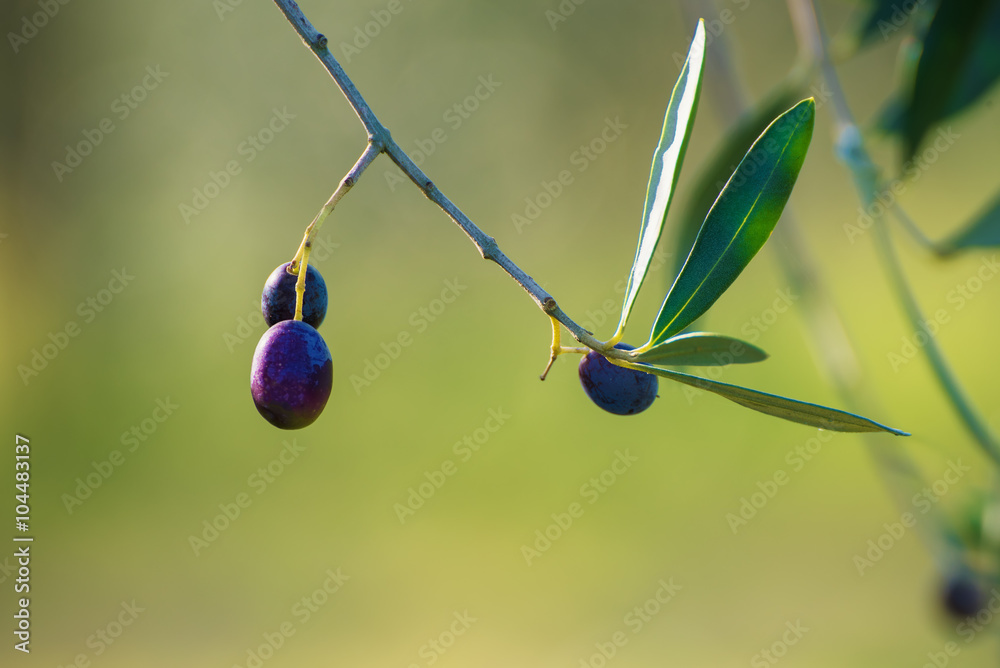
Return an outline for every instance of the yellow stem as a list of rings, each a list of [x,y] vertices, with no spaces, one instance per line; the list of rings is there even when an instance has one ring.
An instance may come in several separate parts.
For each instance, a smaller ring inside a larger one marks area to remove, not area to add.
[[[311,243],[304,240],[301,250],[301,261],[298,267],[298,277],[296,283],[296,303],[294,319],[301,321],[303,317],[302,312],[304,297],[306,277],[308,266],[308,260],[311,249]]]

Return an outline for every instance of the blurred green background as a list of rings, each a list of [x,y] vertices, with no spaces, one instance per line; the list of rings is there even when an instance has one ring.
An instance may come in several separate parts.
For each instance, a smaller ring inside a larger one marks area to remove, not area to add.
[[[304,431],[281,433],[258,416],[247,391],[251,356],[260,334],[259,291],[270,271],[294,254],[304,228],[364,148],[365,132],[336,87],[271,2],[65,3],[30,40],[2,50],[0,306],[4,315],[0,420],[6,430],[0,476],[12,480],[14,434],[29,436],[32,448],[32,654],[22,656],[5,630],[2,665],[68,666],[78,658],[102,666],[249,666],[262,647],[266,666],[771,666],[759,653],[782,640],[788,624],[809,628],[780,661],[807,666],[921,665],[956,635],[934,605],[939,573],[913,531],[861,577],[852,560],[899,517],[860,436],[837,435],[799,472],[785,458],[817,433],[663,381],[657,403],[629,420],[602,413],[581,392],[573,358],[560,359],[546,382],[538,382],[549,346],[549,322],[503,272],[483,262],[458,229],[409,184],[391,185],[395,167],[381,156],[328,220],[313,258],[330,288],[330,311],[321,329],[335,359],[333,394],[322,418]],[[392,134],[408,150],[434,145],[422,166],[440,187],[576,318],[610,337],[617,314],[603,311],[632,260],[652,150],[693,24],[674,3],[585,1],[553,29],[547,16],[559,3],[407,1],[363,48],[345,58],[343,48],[390,3],[332,1],[301,5]],[[911,334],[885,284],[868,237],[850,242],[842,226],[857,222],[857,197],[831,150],[830,109],[819,106],[814,142],[792,199],[810,248],[857,342],[871,388],[882,400],[865,414],[915,434],[905,441],[882,435],[884,447],[903,447],[935,481],[956,457],[974,468],[940,502],[957,517],[988,480],[987,467],[943,401],[921,357],[893,371],[887,357]],[[927,312],[949,310],[938,338],[985,416],[997,424],[995,340],[1000,282],[988,282],[961,311],[946,299],[992,252],[940,264],[902,240],[904,260]],[[901,197],[932,237],[943,237],[992,197],[1000,139],[992,95],[952,124],[960,138]],[[720,1],[734,19],[723,30],[749,93],[756,98],[783,77],[797,47],[784,3]],[[759,332],[768,363],[723,371],[722,379],[829,405],[844,406],[815,365],[800,314],[791,310]],[[767,248],[710,313],[707,328],[740,337],[788,285]],[[840,66],[851,103],[862,121],[875,115],[894,83],[897,36]],[[705,94],[681,180],[681,196],[723,132],[727,115]],[[725,518],[780,468],[790,479],[735,536]],[[670,280],[668,264],[650,277],[626,338],[639,344]],[[565,168],[575,179],[529,226],[511,222]],[[530,564],[521,552],[576,501],[584,512]],[[402,523],[396,508],[450,459],[455,471]],[[608,118],[627,126],[582,172],[573,153],[599,136]],[[621,450],[636,460],[597,498],[580,488],[610,467]],[[962,648],[955,665],[989,665],[996,641],[984,634]],[[2,5],[4,33],[18,33],[40,4],[17,0]],[[14,610],[11,547],[0,551],[4,628]],[[831,32],[845,24],[853,3],[821,2]],[[17,371],[53,340],[52,357],[34,376]],[[82,142],[95,144],[70,172],[66,148]],[[444,309],[436,302],[449,280],[467,286]],[[378,356],[404,331],[414,342],[390,359]],[[681,589],[664,605],[648,603],[671,578]],[[78,503],[68,501],[87,477],[100,484]],[[239,498],[250,502],[233,521],[218,517]],[[349,578],[331,595],[321,589],[337,570]],[[368,386],[357,383],[369,362],[384,366]],[[481,76],[500,85],[472,103]],[[894,145],[876,141],[884,165],[895,161]],[[638,630],[634,608],[657,609]],[[482,444],[476,453],[455,445],[467,437]],[[10,482],[2,515],[14,515]]]

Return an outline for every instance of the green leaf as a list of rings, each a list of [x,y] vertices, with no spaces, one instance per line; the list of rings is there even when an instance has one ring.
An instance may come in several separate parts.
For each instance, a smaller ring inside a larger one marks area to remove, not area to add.
[[[953,97],[957,93],[966,64],[973,52],[979,27],[985,23],[990,16],[990,0],[965,0],[961,2],[953,0],[941,4],[926,34],[903,119],[904,161],[913,158],[927,132],[931,128],[946,116]]]
[[[639,290],[646,276],[662,231],[664,222],[676,185],[693,124],[699,95],[705,48],[705,29],[703,20],[699,20],[687,57],[671,95],[666,111],[660,140],[653,156],[637,250],[629,277],[620,320],[615,336],[620,338]]]
[[[848,432],[888,432],[896,435],[909,436],[908,433],[875,422],[867,418],[843,411],[762,392],[738,386],[710,380],[642,363],[626,363],[627,367],[653,374],[717,394],[746,407],[779,418],[798,423],[833,431]]]
[[[981,96],[993,86],[1000,77],[1000,8],[1000,2],[994,1],[987,19],[977,27],[978,31],[960,76],[957,81],[954,92],[949,100],[945,110],[945,117],[959,113],[979,100]]]
[[[812,135],[816,105],[811,98],[802,101],[774,120],[753,144],[709,211],[685,264],[665,298],[644,350],[677,334],[715,303],[743,270],[769,237],[789,197],[805,158]]]
[[[1000,2],[994,2],[987,19],[976,28],[977,34],[971,40],[972,46],[960,70],[955,73],[954,85],[943,109],[942,115],[935,124],[962,112],[979,101],[986,92],[995,85],[1000,76],[1000,41],[996,37],[1000,32]],[[907,124],[908,106],[903,100],[907,97],[898,95],[891,98],[880,113],[876,126],[883,131],[896,134],[903,134]],[[918,38],[904,43],[901,54],[903,78],[911,88],[921,56],[923,44]]]
[[[700,170],[684,201],[677,218],[675,251],[676,265],[674,275],[680,272],[707,214],[718,196],[720,191],[751,144],[776,117],[802,99],[805,88],[807,70],[803,68],[791,73],[788,78],[776,87],[759,103],[740,117],[717,146],[711,156]]]
[[[848,27],[836,38],[836,50],[842,56],[852,55],[862,48],[880,41],[884,42],[891,39],[907,26],[915,13],[933,13],[937,3],[924,0],[917,2],[904,3],[899,0],[870,0],[858,9],[848,22]]]
[[[742,364],[760,362],[768,357],[767,353],[753,345],[735,338],[712,333],[697,332],[679,335],[667,340],[636,356],[636,361],[667,366],[719,366],[731,364]]]
[[[939,254],[946,255],[970,248],[984,248],[1000,246],[1000,195],[998,195],[991,205],[962,230],[940,244]]]

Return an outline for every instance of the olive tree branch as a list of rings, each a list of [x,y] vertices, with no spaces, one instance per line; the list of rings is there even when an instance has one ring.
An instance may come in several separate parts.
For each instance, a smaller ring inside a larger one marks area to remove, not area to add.
[[[800,218],[795,213],[793,202],[789,201],[773,234],[770,246],[788,283],[801,298],[800,310],[817,364],[850,410],[879,404],[864,381],[855,344],[819,270],[817,262],[804,237]],[[713,82],[706,90],[716,110],[728,125],[737,123],[741,115],[750,111],[751,107],[727,34],[722,34],[713,43],[713,47],[706,55],[706,83]],[[926,486],[924,477],[905,449],[866,433],[859,435],[864,439],[877,471],[883,477],[891,498],[903,512],[910,508],[910,500]],[[918,525],[918,533],[925,542],[931,555],[943,564],[951,558],[956,533],[936,505],[927,522]],[[684,7],[688,19],[708,15],[716,8],[711,0],[685,0]],[[799,60],[786,76],[786,81],[796,79],[803,70],[813,77],[816,69],[815,61],[810,57]]]
[[[338,187],[305,230],[303,240],[289,268],[297,271],[299,261],[302,257],[305,250],[311,246],[320,228],[325,220],[332,212],[336,205],[358,180],[361,175],[378,155],[380,151],[370,142],[361,157],[341,181]]]
[[[855,121],[835,68],[830,58],[825,34],[814,0],[787,0],[800,48],[816,62],[831,91],[836,123],[838,149],[841,158],[850,171],[863,206],[870,209],[879,194],[879,173],[867,149]],[[996,464],[1000,465],[1000,443],[970,402],[934,337],[928,337],[923,349],[937,380],[963,424],[983,450]],[[918,331],[925,320],[919,304],[908,282],[900,262],[883,214],[872,215],[875,245],[892,286],[912,327]]]
[[[434,184],[395,141],[388,130],[379,120],[340,64],[329,51],[327,38],[315,29],[294,0],[273,0],[301,38],[323,65],[339,87],[367,131],[369,144],[364,154],[311,224],[296,256],[296,261],[305,261],[312,237],[340,198],[347,192],[371,161],[380,153],[385,153],[424,194],[453,220],[470,239],[484,259],[494,262],[525,290],[543,312],[563,325],[577,341],[610,357],[627,358],[627,352],[609,347],[571,319],[558,305],[555,299],[501,251],[494,238],[486,234],[447,197]],[[305,272],[299,272],[303,286]]]

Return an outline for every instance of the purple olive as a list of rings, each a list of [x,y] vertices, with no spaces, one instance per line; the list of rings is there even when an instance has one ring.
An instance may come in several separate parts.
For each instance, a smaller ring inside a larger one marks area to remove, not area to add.
[[[984,593],[973,574],[966,572],[960,572],[949,578],[944,584],[941,594],[941,601],[946,611],[952,616],[962,619],[975,615],[983,609],[986,603]]]
[[[265,321],[270,326],[282,321],[292,320],[295,314],[296,296],[295,286],[299,276],[288,272],[289,263],[285,263],[274,270],[267,279],[262,293],[261,306]],[[328,300],[326,284],[320,272],[308,264],[303,299],[302,320],[315,328],[319,327],[326,315]]]
[[[313,423],[324,409],[331,393],[333,364],[330,352],[321,335],[310,325],[302,321],[286,320],[273,325],[265,332],[255,350],[251,372],[251,393],[258,411],[270,424],[283,429],[300,429]]]
[[[613,364],[600,354],[591,350],[582,359],[579,366],[579,375],[582,386],[591,400],[601,408],[616,415],[634,415],[647,409],[656,398],[658,389],[658,379],[655,375],[621,367]],[[633,347],[620,343],[614,348],[632,351]]]

